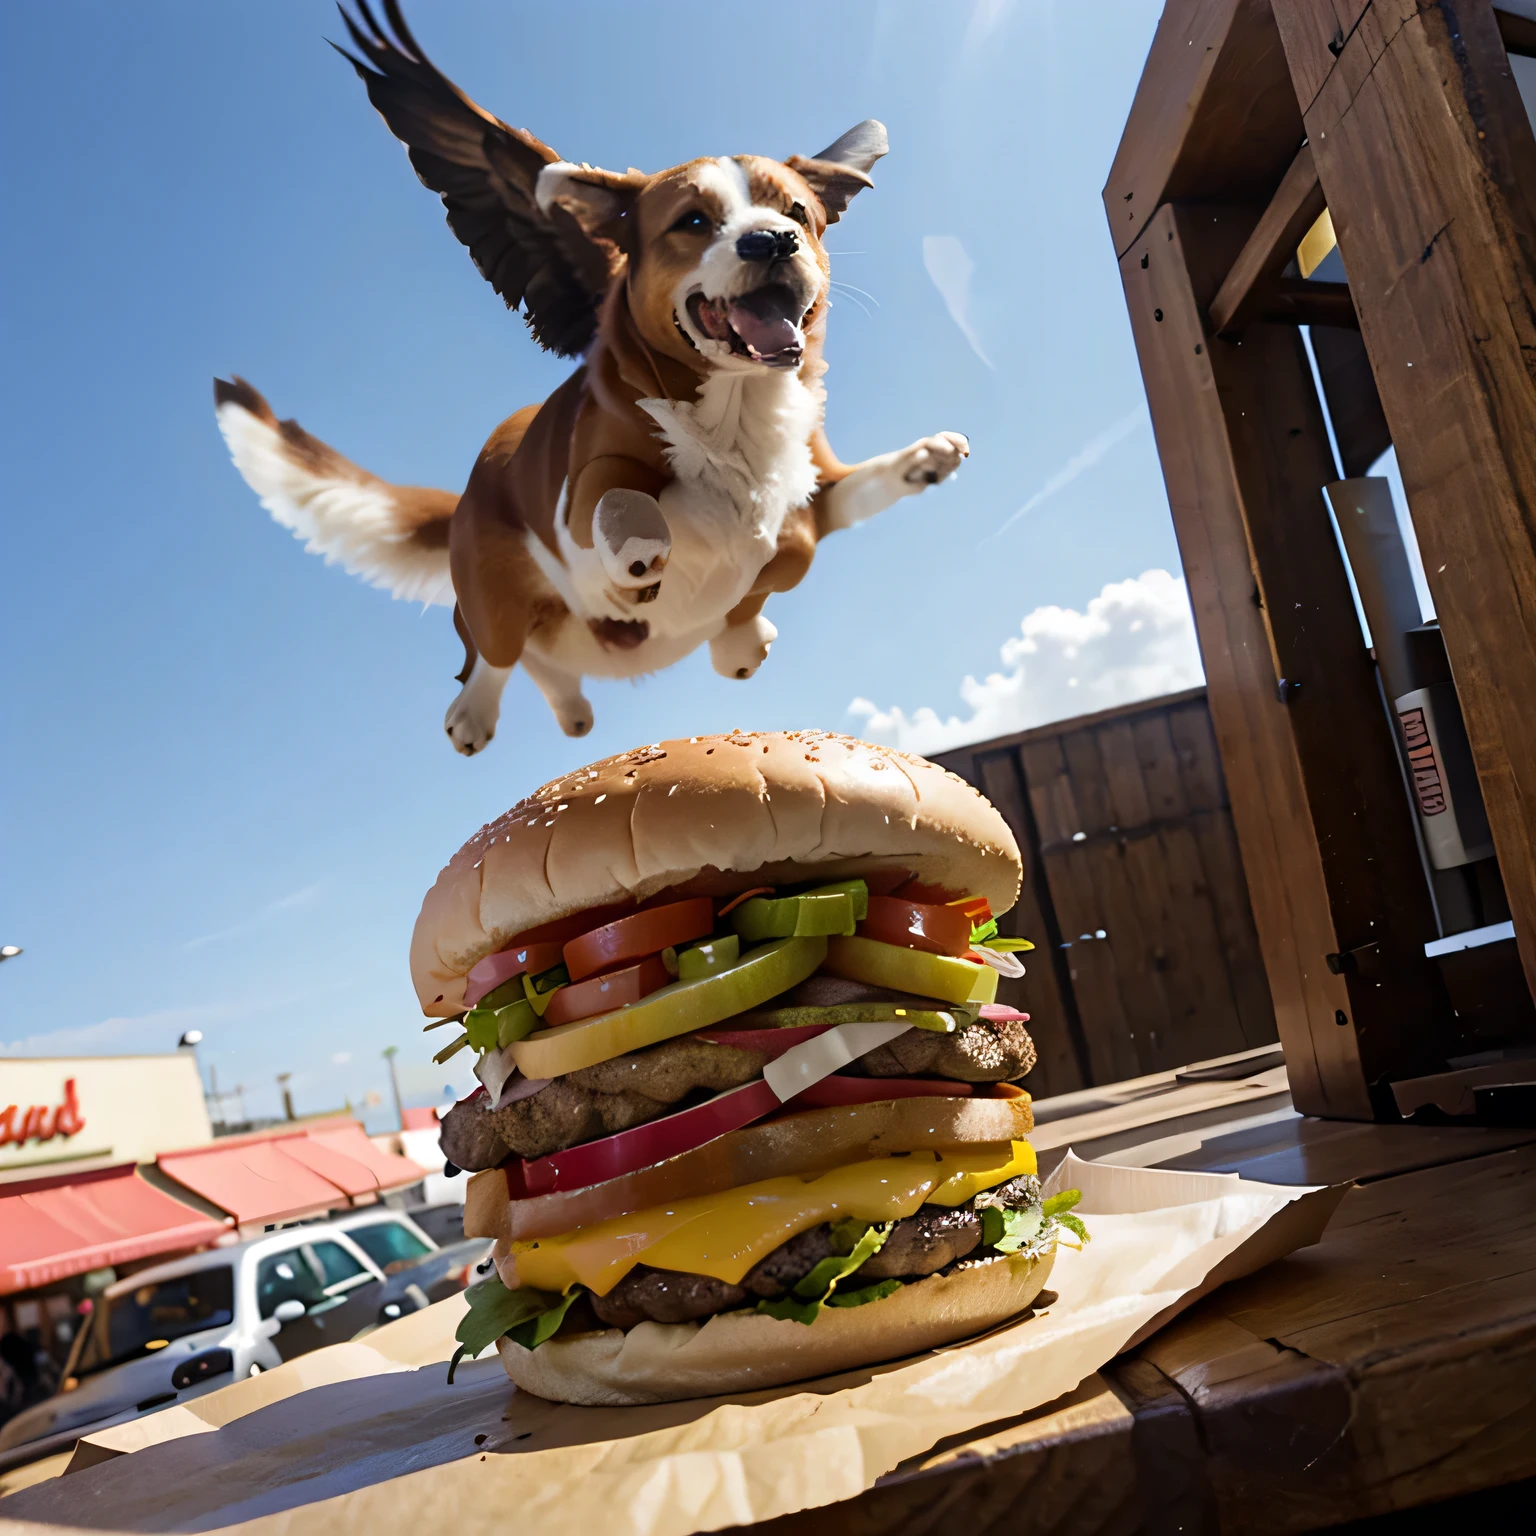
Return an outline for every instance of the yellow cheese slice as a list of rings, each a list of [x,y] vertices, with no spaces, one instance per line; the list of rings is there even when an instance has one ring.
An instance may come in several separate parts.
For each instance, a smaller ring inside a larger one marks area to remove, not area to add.
[[[951,1002],[985,1004],[996,1000],[998,972],[991,966],[894,945],[860,936],[848,937],[831,937],[823,970],[832,975]]]
[[[850,1217],[873,1224],[912,1215],[940,1189],[950,1197],[940,1203],[958,1205],[978,1190],[1035,1170],[1035,1156],[1027,1141],[984,1143],[940,1154],[930,1151],[864,1160],[807,1179],[793,1176],[762,1181],[720,1193],[691,1197],[611,1219],[561,1236],[511,1244],[519,1285],[561,1293],[578,1283],[604,1296],[637,1264],[707,1275],[735,1285],[762,1258],[799,1233],[826,1222]]]
[[[961,1205],[983,1190],[995,1187],[1021,1175],[1035,1175],[1038,1170],[1034,1151],[1028,1141],[1012,1141],[1003,1154],[995,1159],[995,1166],[954,1172],[927,1197],[927,1203],[954,1208]],[[979,1146],[978,1153],[987,1149]]]

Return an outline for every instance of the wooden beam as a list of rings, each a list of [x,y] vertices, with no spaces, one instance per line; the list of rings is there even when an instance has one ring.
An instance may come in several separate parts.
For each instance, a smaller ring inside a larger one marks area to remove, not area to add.
[[[1395,750],[1320,489],[1336,473],[1300,336],[1293,328],[1254,323],[1237,344],[1209,337],[1202,312],[1256,220],[1232,208],[1163,208],[1121,261],[1122,277],[1207,674],[1208,696],[1296,1105],[1308,1113],[1371,1119],[1371,1085],[1429,1059],[1438,983],[1422,950],[1436,932]],[[1355,951],[1372,962],[1334,975],[1325,957]]]
[[[1197,196],[1263,202],[1284,173],[1304,136],[1295,95],[1270,12],[1270,0],[1167,0],[1103,195],[1117,254],[1123,254],[1165,200]]]
[[[1495,19],[1508,54],[1536,58],[1536,20],[1495,8]]]
[[[1324,325],[1312,327],[1311,343],[1345,479],[1364,476],[1392,443],[1365,347],[1357,326],[1348,329]]]
[[[1294,259],[1297,245],[1323,212],[1325,206],[1310,147],[1303,144],[1210,306],[1212,330],[1227,336],[1261,313],[1279,283],[1281,271]]]
[[[1356,328],[1358,323],[1348,283],[1280,277],[1262,306],[1263,318],[1269,321],[1299,325]]]
[[[998,1000],[1028,1013],[1038,1060],[1027,1081],[1030,1094],[1039,1099],[1079,1090],[1092,1080],[1088,1075],[1089,1056],[1060,941],[1059,926],[1040,858],[1038,832],[1031,814],[1017,752],[1006,744],[990,742],[935,754],[935,760],[983,792],[1007,822],[1019,848],[1024,869],[1017,903],[1000,921],[1000,930],[1009,936],[1029,939],[1037,948],[1025,958],[1026,974],[1020,981],[1000,977]]]
[[[1342,39],[1337,35],[1341,0],[1274,0],[1274,10],[1299,87],[1310,92],[1307,126],[1393,441],[1474,754],[1528,982],[1536,992],[1536,383],[1529,360],[1536,355],[1536,143],[1488,0],[1420,8],[1411,0],[1349,0],[1358,17]]]

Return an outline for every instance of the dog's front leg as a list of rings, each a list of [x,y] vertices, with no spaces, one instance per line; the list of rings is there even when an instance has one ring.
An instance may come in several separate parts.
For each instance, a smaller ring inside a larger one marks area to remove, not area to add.
[[[859,524],[890,506],[903,497],[914,495],[951,477],[969,453],[968,439],[960,433],[944,432],[918,441],[901,450],[875,457],[855,466],[817,493],[818,531],[821,535]]]
[[[589,460],[576,477],[570,498],[567,526],[577,547],[594,549],[608,583],[631,602],[645,602],[655,591],[671,553],[672,538],[657,498],[667,480],[651,468],[625,456],[611,455]]]
[[[460,692],[445,716],[445,729],[455,749],[466,756],[475,755],[487,745],[494,736],[500,712],[502,692],[513,668],[492,666],[483,656],[476,655]]]

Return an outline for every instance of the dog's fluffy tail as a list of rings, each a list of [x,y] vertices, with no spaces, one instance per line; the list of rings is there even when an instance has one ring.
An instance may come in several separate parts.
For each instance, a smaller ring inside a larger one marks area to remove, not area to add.
[[[306,549],[404,600],[450,605],[455,601],[449,567],[449,522],[459,497],[441,490],[394,485],[375,477],[302,429],[295,421],[279,421],[262,395],[238,376],[231,382],[215,379],[214,392],[218,424],[237,468],[273,518],[305,542]]]

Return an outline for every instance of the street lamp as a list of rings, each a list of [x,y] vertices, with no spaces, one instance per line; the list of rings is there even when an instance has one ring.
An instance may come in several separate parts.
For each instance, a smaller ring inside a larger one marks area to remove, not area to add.
[[[405,1128],[404,1122],[403,1103],[399,1084],[395,1059],[399,1048],[392,1045],[384,1049],[381,1053],[388,1063],[399,1128],[402,1133]]]
[[[182,1034],[177,1043],[178,1050],[189,1050],[193,1057],[195,1070],[199,1079],[199,1085],[209,1110],[211,1121],[213,1117],[212,1095],[202,1079],[200,1058],[196,1049],[204,1037],[200,1030],[190,1029]]]

